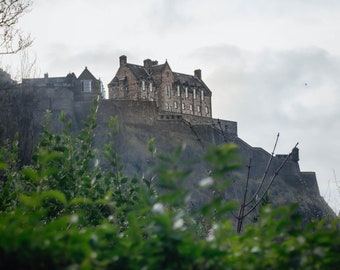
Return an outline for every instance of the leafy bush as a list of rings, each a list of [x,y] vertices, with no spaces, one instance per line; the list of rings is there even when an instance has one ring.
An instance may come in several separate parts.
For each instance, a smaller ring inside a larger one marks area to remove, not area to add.
[[[201,188],[214,188],[216,195],[210,202],[194,210],[188,208],[187,203],[190,198],[190,191],[184,189],[183,184],[190,172],[180,161],[182,146],[169,155],[156,154],[152,139],[149,144],[149,149],[155,157],[154,175],[152,179],[129,178],[123,175],[119,158],[116,153],[113,139],[117,129],[115,118],[110,121],[112,132],[108,135],[111,141],[100,151],[112,168],[104,170],[96,161],[99,152],[93,150],[93,139],[96,117],[96,102],[79,136],[71,134],[71,124],[63,113],[60,118],[65,127],[62,134],[51,134],[46,121],[40,142],[35,151],[31,165],[22,168],[18,167],[17,137],[12,144],[5,145],[0,151],[1,188],[0,215],[0,269],[210,269],[336,269],[340,262],[340,235],[335,222],[331,224],[319,220],[303,228],[300,219],[293,206],[274,209],[264,206],[257,223],[246,226],[242,234],[235,233],[235,225],[227,216],[235,207],[235,203],[225,203],[219,195],[225,187],[226,175],[237,166],[238,161],[236,145],[228,144],[211,149],[205,157],[213,169],[210,177],[200,182]]]

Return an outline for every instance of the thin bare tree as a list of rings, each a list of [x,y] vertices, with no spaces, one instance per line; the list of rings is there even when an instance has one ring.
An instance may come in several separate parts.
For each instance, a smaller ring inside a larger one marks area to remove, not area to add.
[[[17,73],[15,79],[17,81],[22,81],[22,79],[29,78],[35,78],[40,75],[40,72],[37,67],[37,56],[35,55],[32,56],[29,52],[28,49],[24,49],[18,53],[20,64],[20,65],[17,70]]]
[[[271,177],[266,187],[264,187],[265,179],[267,178],[270,166],[271,166],[274,156],[279,137],[278,133],[277,136],[274,147],[269,160],[265,169],[264,174],[256,191],[251,198],[247,201],[248,190],[250,175],[251,165],[252,159],[249,160],[248,171],[245,188],[243,200],[240,207],[238,214],[234,215],[237,220],[237,231],[239,234],[242,230],[243,224],[244,219],[255,210],[264,199],[278,174],[288,161],[293,153],[291,151],[282,162],[275,172]],[[297,142],[293,149],[294,149],[298,146]],[[263,187],[264,191],[261,191]]]
[[[29,11],[29,8],[32,4],[31,0],[0,0],[0,55],[7,54],[14,54],[30,46],[33,42],[29,34],[25,34],[18,28],[18,24],[19,20],[23,15]]]

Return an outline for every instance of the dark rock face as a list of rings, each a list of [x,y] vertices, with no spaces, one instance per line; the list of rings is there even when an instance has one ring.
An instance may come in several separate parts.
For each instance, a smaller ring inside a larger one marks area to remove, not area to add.
[[[151,155],[147,149],[148,140],[155,137],[155,145],[158,152],[170,153],[177,147],[185,143],[186,147],[182,157],[183,161],[194,160],[199,162],[192,166],[193,171],[184,186],[192,191],[192,206],[198,205],[209,199],[211,194],[201,191],[198,187],[198,182],[208,176],[210,168],[208,164],[202,159],[211,145],[217,145],[227,142],[233,142],[238,146],[243,165],[231,175],[232,181],[225,193],[226,199],[242,201],[247,173],[246,165],[252,157],[252,168],[250,172],[249,187],[249,194],[255,193],[271,155],[260,148],[252,147],[238,137],[236,123],[224,120],[197,118],[188,118],[183,115],[159,115],[155,102],[145,101],[111,100],[100,100],[97,118],[97,125],[95,137],[95,147],[100,150],[103,144],[107,141],[106,134],[109,130],[108,123],[111,116],[118,116],[119,126],[119,133],[114,140],[126,174],[142,176],[149,174]],[[92,103],[92,98],[76,98],[73,90],[66,87],[50,88],[27,86],[16,86],[9,89],[0,89],[0,138],[2,143],[6,138],[13,138],[15,132],[19,133],[22,163],[28,163],[34,147],[38,141],[44,119],[44,112],[49,109],[52,113],[52,131],[60,132],[62,125],[57,119],[62,109],[68,118],[72,120],[74,132],[79,131],[82,127],[81,121],[86,119]],[[275,205],[288,204],[298,202],[300,211],[304,214],[306,220],[317,219],[324,217],[334,217],[334,213],[320,195],[315,174],[310,172],[301,172],[298,163],[298,153],[295,152],[280,172],[269,192],[269,201]],[[280,165],[285,156],[279,155],[274,158],[267,177],[266,184]]]

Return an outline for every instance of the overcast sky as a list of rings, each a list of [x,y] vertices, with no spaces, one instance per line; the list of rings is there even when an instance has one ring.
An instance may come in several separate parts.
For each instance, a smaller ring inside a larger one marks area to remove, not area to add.
[[[41,77],[46,71],[51,76],[65,76],[69,71],[79,75],[86,65],[94,75],[101,78],[106,86],[118,70],[118,57],[125,53],[130,63],[141,64],[146,57],[163,63],[167,59],[173,71],[190,74],[198,67],[202,70],[203,79],[212,91],[213,117],[230,120],[238,122],[239,137],[253,146],[259,146],[271,153],[277,131],[281,134],[278,153],[288,153],[297,141],[300,145],[300,167],[302,171],[316,171],[320,192],[337,212],[340,208],[340,195],[336,190],[335,179],[340,177],[340,37],[340,1],[334,0],[129,0],[34,0],[32,11],[22,18],[22,29],[32,34],[35,42],[28,52],[37,58],[37,66]],[[15,56],[2,58],[2,64],[13,63]]]

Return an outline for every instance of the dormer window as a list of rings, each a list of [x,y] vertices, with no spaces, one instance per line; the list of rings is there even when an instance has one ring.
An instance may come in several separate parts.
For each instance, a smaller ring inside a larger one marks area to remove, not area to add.
[[[177,85],[177,95],[179,98],[181,94],[180,87],[181,86]]]
[[[152,82],[150,82],[149,87],[150,92],[154,91],[153,90],[153,87]]]
[[[83,92],[87,92],[88,93],[92,92],[92,80],[82,80],[82,88]]]
[[[204,92],[205,91],[201,90],[201,99],[203,102],[204,98]]]
[[[196,89],[194,87],[193,92],[193,98],[196,99]]]
[[[146,90],[145,84],[145,81],[143,79],[142,83],[142,87],[141,85],[142,91],[144,91]]]
[[[188,98],[189,97],[188,92],[188,87],[185,87],[185,97]]]

